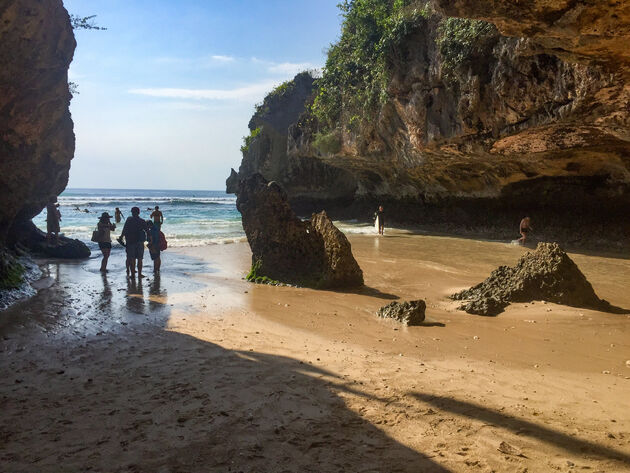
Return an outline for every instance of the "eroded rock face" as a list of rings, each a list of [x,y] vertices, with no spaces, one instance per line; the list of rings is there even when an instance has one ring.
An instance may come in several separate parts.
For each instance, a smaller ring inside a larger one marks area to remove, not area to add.
[[[526,213],[545,225],[545,239],[561,240],[574,246],[604,238],[628,245],[622,221],[630,209],[630,85],[627,78],[628,6],[623,2],[612,2],[609,8],[598,3],[534,1],[531,6],[522,2],[467,0],[455,1],[435,0],[437,9],[449,15],[483,19],[496,23],[499,29],[485,36],[473,53],[446,75],[447,64],[439,49],[441,14],[420,18],[389,60],[388,99],[374,118],[353,131],[342,125],[335,131],[339,148],[323,151],[314,145],[315,134],[302,114],[289,128],[285,154],[269,156],[262,167],[253,155],[245,155],[242,166],[253,172],[275,169],[273,179],[283,183],[293,208],[304,214],[324,208],[335,218],[368,218],[378,204],[385,204],[391,221],[441,225],[446,230],[463,227],[500,238],[511,238],[496,229],[515,228]]]
[[[392,318],[408,326],[414,326],[421,325],[425,318],[426,303],[422,300],[414,300],[416,301],[394,302],[382,307],[378,311],[378,316],[385,318]]]
[[[548,301],[571,306],[609,311],[613,309],[610,304],[598,297],[584,275],[564,251],[556,243],[539,243],[535,251],[526,253],[514,267],[501,266],[492,272],[489,278],[474,287],[450,296],[456,300],[467,300],[459,308],[472,314],[492,316],[499,314],[512,302]]]
[[[623,63],[630,63],[630,51],[627,45],[630,44],[630,5],[627,1],[609,0],[597,1],[551,0],[531,0],[525,3],[506,0],[432,0],[433,6],[446,15],[459,17],[480,19],[494,23],[504,35],[508,36],[533,38],[538,45],[554,54],[560,54],[572,61],[581,61],[605,64],[612,69],[621,69]]]
[[[258,275],[282,282],[320,288],[347,287],[359,286],[363,284],[362,272],[352,254],[350,244],[344,234],[335,227],[324,212],[316,215],[309,221],[303,221],[295,215],[288,204],[286,192],[278,183],[268,181],[259,173],[240,181],[237,202],[237,208],[241,214],[243,226],[252,251],[252,265]]]
[[[0,3],[0,110],[0,245],[4,243],[15,221],[28,221],[43,209],[49,197],[59,195],[66,186],[75,144],[72,121],[69,110],[70,97],[67,72],[76,45],[68,14],[60,0],[5,0]]]

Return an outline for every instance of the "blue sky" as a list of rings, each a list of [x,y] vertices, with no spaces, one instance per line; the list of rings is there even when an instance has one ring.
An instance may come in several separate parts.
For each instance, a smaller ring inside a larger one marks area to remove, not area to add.
[[[241,158],[239,149],[254,107],[270,89],[304,69],[321,67],[325,60],[325,48],[338,37],[340,20],[336,0],[171,0],[65,0],[64,4],[70,13],[82,16],[97,14],[97,24],[107,27],[106,31],[76,31],[77,47],[68,80],[78,83],[79,94],[72,99],[71,110],[75,126],[76,151],[71,170],[69,187],[195,189],[222,189],[231,167],[238,168]]]

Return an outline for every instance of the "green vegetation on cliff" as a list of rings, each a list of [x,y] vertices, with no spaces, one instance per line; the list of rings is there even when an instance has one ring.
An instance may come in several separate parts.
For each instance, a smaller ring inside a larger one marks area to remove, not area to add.
[[[241,152],[244,156],[248,151],[250,146],[254,138],[259,135],[262,130],[262,127],[258,127],[252,130],[251,130],[249,135],[243,137],[243,144],[240,149]]]
[[[485,21],[457,18],[446,18],[441,21],[438,29],[437,44],[440,52],[442,77],[449,83],[453,83],[456,79],[457,71],[465,67],[472,67],[478,62],[483,62],[484,55],[490,53],[499,36],[498,31],[494,25]]]
[[[412,34],[428,27],[428,20],[432,19],[437,25],[436,47],[441,60],[442,77],[447,85],[454,85],[458,73],[475,66],[484,55],[489,53],[499,35],[494,25],[483,21],[455,18],[443,18],[433,12],[428,2],[415,0],[346,0],[339,5],[344,17],[340,39],[330,46],[322,78],[317,81],[317,92],[310,111],[317,120],[319,131],[326,133],[336,128],[344,128],[357,132],[363,120],[373,120],[383,104],[388,101],[388,88],[393,70],[401,60],[401,52]]]
[[[0,290],[17,288],[22,284],[25,268],[12,257],[5,252],[1,252],[0,255]]]
[[[341,36],[338,42],[330,46],[322,78],[317,81],[318,91],[312,106],[312,111],[319,123],[320,129],[329,130],[341,124],[348,126],[351,116],[359,115],[364,118],[377,110],[380,104],[387,100],[387,87],[389,80],[389,66],[388,61],[396,47],[420,25],[419,19],[429,15],[429,7],[425,3],[412,0],[346,0],[339,5],[344,17]]]

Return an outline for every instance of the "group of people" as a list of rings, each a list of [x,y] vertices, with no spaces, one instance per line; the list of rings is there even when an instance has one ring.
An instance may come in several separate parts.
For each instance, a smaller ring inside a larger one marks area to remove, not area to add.
[[[161,252],[164,248],[165,242],[161,229],[164,219],[163,214],[157,205],[150,216],[150,220],[146,221],[140,217],[140,207],[131,207],[131,216],[126,219],[121,233],[117,241],[126,248],[126,271],[128,276],[135,277],[137,268],[138,278],[144,278],[143,270],[144,242],[148,241],[149,254],[153,262],[154,274],[159,274],[161,267]],[[111,222],[112,217],[105,211],[99,219],[93,240],[97,242],[103,256],[100,269],[103,273],[107,271],[107,266],[112,246],[111,232],[116,229],[116,224]],[[124,217],[120,209],[116,208],[114,218],[116,223],[120,223]]]

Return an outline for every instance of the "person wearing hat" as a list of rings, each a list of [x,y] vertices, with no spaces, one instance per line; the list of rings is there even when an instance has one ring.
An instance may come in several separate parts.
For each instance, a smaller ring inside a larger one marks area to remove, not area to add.
[[[100,271],[105,273],[107,270],[108,259],[110,255],[112,246],[110,232],[116,229],[116,225],[110,222],[111,216],[107,212],[103,212],[99,219],[97,227],[99,233],[99,238],[98,245],[103,255]]]

